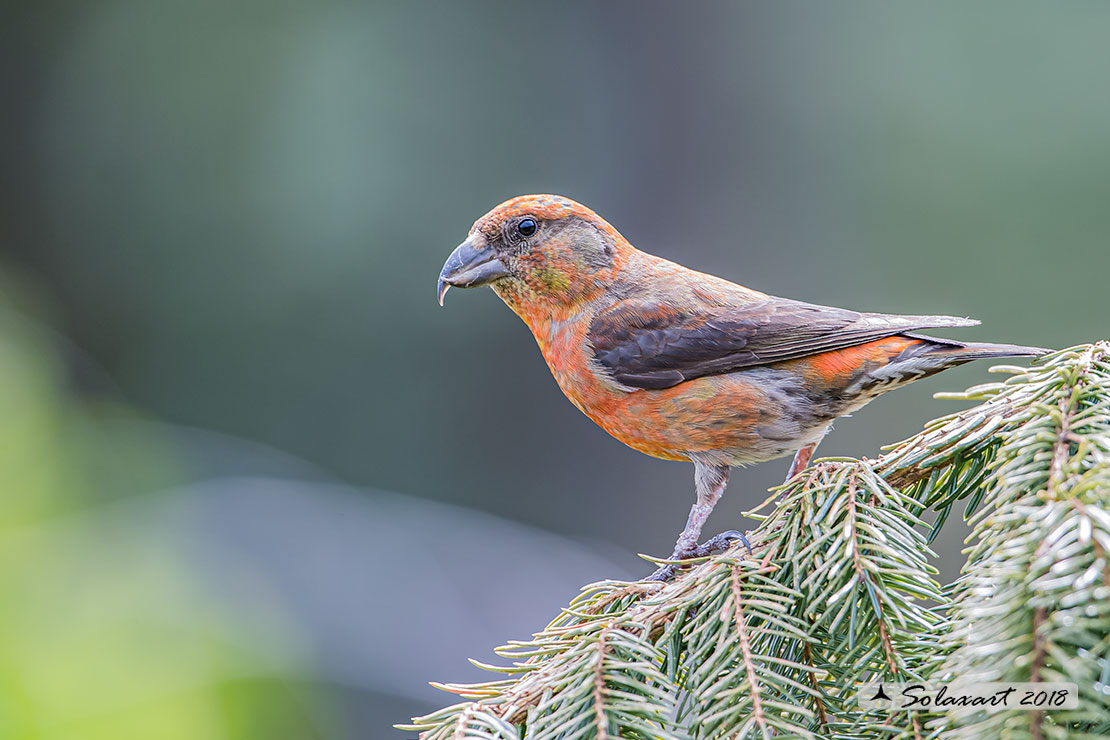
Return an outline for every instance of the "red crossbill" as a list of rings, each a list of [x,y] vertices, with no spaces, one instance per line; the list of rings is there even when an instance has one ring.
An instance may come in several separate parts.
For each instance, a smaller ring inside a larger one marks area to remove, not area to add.
[[[836,418],[857,410],[881,394],[937,372],[976,359],[1039,355],[1045,350],[1022,346],[960,342],[917,334],[921,329],[975,325],[978,321],[955,317],[864,313],[775,297],[640,251],[593,211],[565,197],[529,194],[509,200],[478,219],[443,267],[437,286],[440,304],[448,288],[487,285],[527,324],[560,388],[573,404],[620,442],[651,456],[694,463],[696,500],[671,557],[677,560],[708,552],[697,544],[702,527],[723,492],[732,466],[744,466],[796,453],[788,478],[806,466],[813,451]]]

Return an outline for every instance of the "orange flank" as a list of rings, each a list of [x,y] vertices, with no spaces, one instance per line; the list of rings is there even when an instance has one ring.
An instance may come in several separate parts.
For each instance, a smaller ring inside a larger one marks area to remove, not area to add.
[[[900,355],[911,346],[924,344],[923,340],[899,336],[894,336],[843,349],[819,354],[795,360],[800,370],[809,380],[829,386],[848,385],[854,377],[864,370],[881,367]]]

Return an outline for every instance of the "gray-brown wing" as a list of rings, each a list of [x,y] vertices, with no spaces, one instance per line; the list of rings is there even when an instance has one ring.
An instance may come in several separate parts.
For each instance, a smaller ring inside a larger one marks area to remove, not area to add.
[[[644,389],[669,388],[687,380],[854,346],[881,338],[925,328],[975,325],[975,320],[944,316],[904,316],[864,313],[776,298],[772,298],[742,306],[706,307],[691,311],[647,300],[627,299],[596,316],[588,333],[597,361],[625,386]]]

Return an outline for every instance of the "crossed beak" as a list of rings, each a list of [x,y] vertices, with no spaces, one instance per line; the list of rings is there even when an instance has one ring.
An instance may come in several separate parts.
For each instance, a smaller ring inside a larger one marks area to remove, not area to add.
[[[484,285],[510,274],[480,233],[474,233],[459,245],[448,258],[439,276],[437,287],[437,297],[439,304],[443,306],[444,296],[450,287],[470,288]]]

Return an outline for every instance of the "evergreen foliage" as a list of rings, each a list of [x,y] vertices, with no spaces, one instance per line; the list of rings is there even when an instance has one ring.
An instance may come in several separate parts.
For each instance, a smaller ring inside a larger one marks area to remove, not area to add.
[[[973,408],[937,420],[876,460],[823,459],[775,491],[752,534],[753,555],[740,546],[699,563],[666,584],[606,581],[588,586],[558,617],[530,640],[511,642],[497,652],[512,665],[489,668],[508,677],[480,684],[438,686],[466,700],[404,725],[428,740],[463,738],[554,740],[762,738],[1020,738],[1074,740],[1110,736],[1110,341],[1053,353],[1030,368],[1002,367],[1010,378],[947,396],[982,402]],[[860,711],[855,696],[859,682],[956,679],[992,681],[1072,681],[1081,687],[1078,710],[994,711],[964,708],[932,713]],[[946,589],[937,584],[928,545],[952,510],[962,508],[973,528],[961,577]]]

